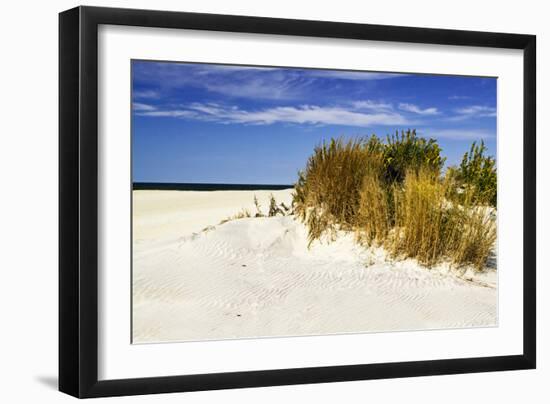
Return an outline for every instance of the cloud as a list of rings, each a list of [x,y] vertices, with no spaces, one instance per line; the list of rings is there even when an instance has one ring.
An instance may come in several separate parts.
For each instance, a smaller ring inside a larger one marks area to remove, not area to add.
[[[150,90],[143,90],[141,91],[133,91],[132,95],[134,99],[157,99],[160,97],[160,93],[158,91]]]
[[[339,106],[318,106],[314,105],[288,106],[283,106],[254,110],[247,110],[234,106],[225,106],[214,103],[194,103],[185,108],[173,110],[137,111],[137,115],[153,117],[164,117],[185,118],[229,124],[239,124],[268,125],[276,123],[286,123],[320,125],[338,125],[368,127],[375,125],[404,125],[412,123],[399,113],[389,111],[368,113],[356,109],[352,109]]]
[[[409,112],[421,115],[438,115],[439,113],[438,109],[434,107],[423,109],[413,104],[404,103],[400,103],[399,105],[399,109]]]
[[[373,72],[351,71],[330,70],[314,69],[307,70],[311,76],[318,77],[335,79],[346,80],[377,80],[392,79],[407,76],[406,74],[394,73],[379,73]]]
[[[448,121],[457,122],[466,120],[470,119],[483,118],[491,118],[496,117],[497,112],[496,109],[497,108],[484,106],[476,105],[457,109],[453,110],[457,115],[454,116],[447,119]]]
[[[358,100],[360,101],[355,101],[350,104],[356,109],[362,110],[383,111],[389,111],[393,110],[393,105],[389,103],[380,102],[376,102],[369,100]]]
[[[470,96],[456,95],[452,95],[447,98],[450,100],[463,100],[472,98]]]
[[[195,67],[199,75],[205,75],[218,72],[229,72],[252,71],[268,71],[277,70],[278,68],[271,67],[257,66],[235,65],[228,65],[218,64],[220,65],[212,64],[182,64],[185,65],[191,65]]]
[[[136,111],[154,111],[156,108],[153,106],[147,104],[135,102],[133,102],[132,105],[133,110]]]
[[[488,116],[492,117],[496,116],[496,108],[483,106],[472,106],[468,107],[462,108],[456,110],[457,113],[462,114],[471,115],[484,116]]]
[[[196,88],[230,97],[272,100],[284,100],[300,98],[304,89],[312,83],[313,79],[301,73],[296,69],[282,69],[265,67],[177,63],[161,63],[143,62],[134,66],[134,76],[136,83],[156,87],[165,97],[185,89]],[[144,96],[140,92],[137,96]]]
[[[204,88],[209,91],[218,93],[226,96],[255,99],[280,100],[285,100],[301,98],[304,88],[310,84],[311,80],[302,80],[291,77],[284,77],[276,75],[272,75],[272,77],[260,77],[250,78],[247,80],[219,81],[208,83],[204,83]]]
[[[401,74],[314,69],[224,65],[158,62],[137,62],[133,67],[133,73],[136,84],[148,87],[146,91],[134,91],[134,99],[149,98],[158,98],[183,89],[198,88],[214,93],[235,98],[242,98],[272,100],[306,99],[326,90],[326,85],[346,85],[340,80],[355,81],[371,81],[391,79],[405,76]]]
[[[198,114],[194,113],[193,111],[183,110],[157,110],[155,111],[138,112],[137,115],[141,116],[158,117],[184,118],[199,118]]]
[[[440,139],[459,140],[468,140],[472,141],[476,140],[485,139],[496,138],[496,133],[489,131],[482,130],[476,129],[435,129],[431,128],[429,129],[419,130],[419,134],[426,135],[424,136],[431,137]]]

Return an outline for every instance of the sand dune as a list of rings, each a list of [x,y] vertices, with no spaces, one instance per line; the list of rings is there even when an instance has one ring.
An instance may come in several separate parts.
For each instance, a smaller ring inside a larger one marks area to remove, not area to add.
[[[253,196],[257,195],[265,208],[270,191],[227,191],[205,192],[175,191],[134,191],[133,325],[133,337],[135,343],[256,337],[307,335],[482,326],[495,326],[497,321],[497,304],[496,274],[493,269],[478,275],[471,273],[461,277],[443,266],[429,270],[411,260],[392,262],[381,249],[366,250],[355,243],[352,235],[343,233],[333,243],[317,242],[308,250],[306,227],[291,216],[245,218],[217,224],[245,206],[253,211]],[[272,192],[278,201],[290,202],[290,190]]]

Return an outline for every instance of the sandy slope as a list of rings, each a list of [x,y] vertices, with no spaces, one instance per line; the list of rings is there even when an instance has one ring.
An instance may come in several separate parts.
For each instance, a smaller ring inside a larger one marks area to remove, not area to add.
[[[496,275],[494,271],[467,279],[457,277],[442,268],[428,270],[418,266],[414,261],[390,262],[381,250],[366,251],[354,243],[352,236],[343,234],[333,243],[317,243],[308,250],[306,228],[292,217],[252,218],[238,219],[216,226],[219,221],[250,204],[255,193],[262,203],[271,192],[245,191],[200,192],[178,191],[134,191],[135,232],[134,237],[133,311],[134,342],[147,342],[357,332],[497,325]],[[290,191],[273,192],[278,200],[290,200]],[[215,224],[213,228],[201,232],[204,227]]]
[[[289,205],[292,199],[291,189],[276,191],[133,191],[133,235],[134,241],[154,240],[164,240],[170,238],[198,232],[208,226],[217,224],[221,221],[236,214],[243,209],[248,209],[250,213],[255,213],[254,196],[256,196],[263,210],[267,210],[271,193],[276,198],[277,202],[283,202]]]

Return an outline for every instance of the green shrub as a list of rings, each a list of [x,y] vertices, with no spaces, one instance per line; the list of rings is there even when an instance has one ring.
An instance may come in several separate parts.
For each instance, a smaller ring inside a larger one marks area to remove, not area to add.
[[[459,167],[450,172],[454,175],[462,193],[469,191],[473,192],[474,203],[489,204],[496,207],[497,199],[497,183],[496,162],[494,158],[485,155],[487,149],[483,141],[478,146],[475,141],[471,147],[469,152],[465,153]]]
[[[406,132],[402,131],[400,136],[397,131],[395,134],[387,136],[387,142],[383,148],[385,172],[386,181],[390,183],[395,182],[403,182],[405,177],[405,173],[409,170],[417,171],[423,167],[440,173],[446,158],[441,157],[441,149],[435,139],[428,139],[417,137],[415,130],[407,130]]]

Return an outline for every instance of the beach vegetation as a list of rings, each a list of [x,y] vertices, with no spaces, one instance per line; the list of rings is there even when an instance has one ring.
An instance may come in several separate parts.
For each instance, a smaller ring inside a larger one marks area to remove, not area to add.
[[[309,244],[325,235],[333,238],[339,230],[354,231],[359,242],[367,246],[383,246],[394,258],[415,258],[427,267],[447,260],[458,266],[471,266],[482,269],[491,253],[496,239],[495,209],[484,205],[496,199],[496,171],[493,159],[484,155],[486,151],[484,144],[474,144],[463,160],[461,166],[442,175],[445,159],[436,140],[419,138],[413,130],[386,137],[386,142],[375,136],[351,140],[333,139],[316,147],[299,176],[294,192],[293,207],[297,217],[305,223],[308,229]]]
[[[264,215],[261,210],[261,206],[256,195],[254,195],[254,203],[256,211],[255,216],[256,217],[263,217]]]
[[[278,205],[275,198],[272,193],[271,195],[270,193],[269,201],[269,205],[268,216],[271,217],[279,215],[277,214],[284,215],[285,215],[285,213],[282,205]]]
[[[270,194],[269,199],[269,206],[267,215],[263,213],[261,209],[261,205],[256,195],[255,194],[253,200],[255,212],[253,215],[248,209],[243,209],[237,213],[222,220],[219,224],[223,224],[233,220],[241,219],[246,218],[250,218],[273,217],[278,215],[285,216],[289,216],[294,214],[292,207],[286,205],[284,202],[278,203],[277,202],[273,194]]]
[[[382,148],[384,157],[384,174],[386,181],[390,183],[397,182],[401,183],[404,181],[406,172],[412,170],[417,171],[422,168],[435,171],[440,171],[445,163],[445,159],[441,154],[441,149],[436,140],[418,137],[415,130],[407,130],[387,136],[386,141]]]
[[[365,139],[354,139],[346,142],[342,139],[333,139],[316,147],[306,164],[305,170],[299,173],[298,181],[295,186],[293,205],[296,215],[309,225],[309,242],[319,238],[325,231],[333,232],[339,229],[352,229],[356,223],[360,200],[360,192],[363,185],[363,180],[369,171],[374,172],[378,170],[373,165],[382,165],[382,145],[379,139],[375,137]]]
[[[469,194],[473,195],[476,203],[488,205],[496,207],[497,199],[497,185],[496,162],[494,158],[486,155],[487,148],[482,140],[479,145],[474,141],[469,151],[465,153],[459,166],[449,168],[449,175],[454,179],[456,187],[454,198],[459,199],[463,199],[464,195]]]
[[[454,185],[447,177],[442,180],[432,171],[423,169],[418,172],[408,172],[403,186],[395,192],[395,221],[392,237],[387,239],[387,246],[392,255],[414,258],[426,266],[432,266],[446,258],[458,266],[470,265],[480,270],[484,267],[496,240],[496,225],[491,209],[476,205],[476,193],[472,189],[464,192],[460,203],[450,201],[447,196]]]
[[[220,221],[220,225],[228,222],[232,220],[242,219],[244,218],[248,218],[253,217],[248,209],[243,209],[234,215]]]

